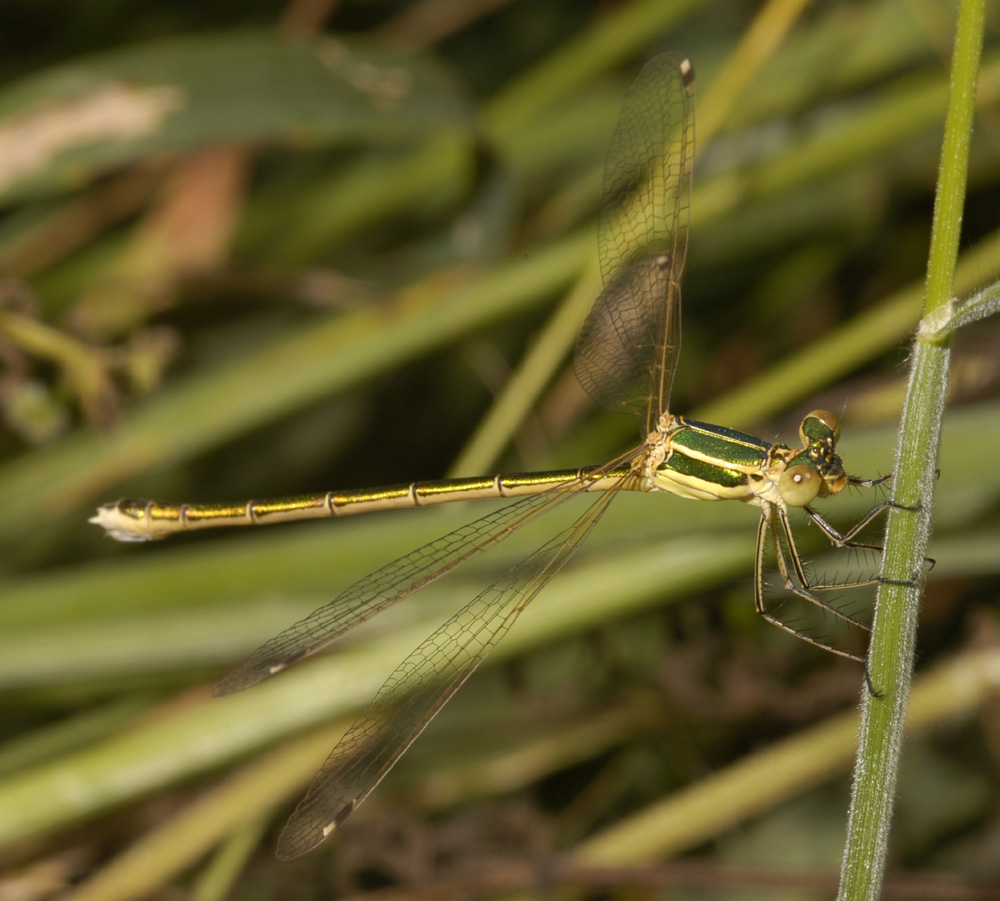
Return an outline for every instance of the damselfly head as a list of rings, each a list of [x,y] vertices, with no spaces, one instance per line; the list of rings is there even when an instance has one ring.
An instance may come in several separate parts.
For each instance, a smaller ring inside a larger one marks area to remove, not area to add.
[[[814,410],[804,418],[800,427],[800,436],[803,446],[801,450],[788,458],[778,483],[780,494],[787,505],[799,507],[805,506],[818,497],[825,497],[839,493],[849,482],[841,459],[835,449],[841,433],[839,421],[835,414],[825,410]]]

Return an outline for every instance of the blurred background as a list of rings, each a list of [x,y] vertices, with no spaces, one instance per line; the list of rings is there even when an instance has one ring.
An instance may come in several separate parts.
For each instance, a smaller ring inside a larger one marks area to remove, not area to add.
[[[149,546],[115,544],[86,522],[96,505],[125,495],[205,503],[475,474],[603,463],[640,439],[636,420],[599,410],[574,381],[571,356],[576,332],[600,288],[596,234],[605,156],[627,86],[646,60],[664,49],[686,54],[697,68],[698,148],[684,289],[684,341],[671,410],[791,442],[804,412],[822,406],[843,417],[842,453],[852,474],[891,472],[911,336],[920,316],[955,8],[942,0],[790,2],[499,0],[3,3],[0,11],[0,898],[50,898],[81,884],[77,898],[481,897],[560,890],[567,897],[830,898],[843,845],[861,668],[767,626],[752,610],[755,510],[651,496],[618,498],[585,547],[349,823],[314,854],[284,865],[272,857],[279,829],[347,723],[411,647],[555,528],[518,537],[346,638],[338,650],[243,694],[213,701],[210,686],[258,645],[375,568],[486,511],[480,505],[179,538]],[[997,573],[1000,568],[999,328],[989,320],[957,336],[935,506],[934,566],[923,601],[918,668],[885,898],[988,898],[1000,893]],[[1000,266],[1000,66],[994,17],[984,53],[956,293],[961,297],[995,280]],[[855,491],[823,510],[845,527],[878,499]]]

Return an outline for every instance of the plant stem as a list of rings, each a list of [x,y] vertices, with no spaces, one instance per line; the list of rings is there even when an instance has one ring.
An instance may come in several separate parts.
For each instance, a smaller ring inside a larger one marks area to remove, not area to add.
[[[928,542],[941,424],[947,388],[950,347],[948,340],[916,343],[896,459],[894,502],[888,520],[884,565],[869,655],[869,677],[878,694],[865,696],[861,732],[841,880],[839,899],[878,899],[881,890],[913,663],[917,618]],[[983,34],[984,0],[964,0],[960,5],[928,266],[924,307],[925,316],[948,303],[951,297],[962,220],[975,90]]]

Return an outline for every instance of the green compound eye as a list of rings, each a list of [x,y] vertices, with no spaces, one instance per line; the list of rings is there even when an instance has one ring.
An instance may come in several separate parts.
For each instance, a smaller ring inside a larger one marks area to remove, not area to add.
[[[839,440],[841,433],[839,421],[836,415],[826,410],[814,410],[804,418],[800,428],[800,438],[805,446],[814,441],[827,439],[831,436],[835,445]]]
[[[799,507],[806,506],[816,498],[820,490],[822,480],[815,469],[806,465],[795,465],[785,470],[779,478],[778,489],[782,498],[788,506]]]

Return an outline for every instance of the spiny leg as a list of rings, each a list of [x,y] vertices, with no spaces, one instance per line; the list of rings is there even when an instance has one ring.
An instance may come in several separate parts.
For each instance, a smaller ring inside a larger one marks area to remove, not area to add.
[[[892,500],[885,500],[875,506],[846,532],[841,533],[825,520],[816,510],[809,506],[802,508],[835,547],[871,552],[881,554],[885,550],[882,546],[853,541],[855,537],[886,510],[897,509],[916,513],[921,509],[920,505],[912,506],[900,504]],[[904,580],[890,580],[881,575],[855,583],[838,583],[829,586],[818,583],[810,586],[811,590],[825,590],[829,588],[851,588],[878,583],[909,586],[917,584],[921,578],[919,572]],[[852,483],[866,487],[881,484],[892,476],[886,476],[876,480],[868,480],[852,479]],[[932,568],[935,562],[932,558],[925,558],[926,563]]]
[[[881,583],[911,585],[919,581],[919,574],[904,581],[888,580],[880,575],[856,579],[825,582],[811,581],[801,560],[785,510],[772,505],[763,511],[758,530],[755,587],[755,608],[767,621],[812,644],[863,664],[866,683],[870,694],[876,698],[882,694],[874,688],[864,655],[846,650],[794,626],[767,610],[764,571],[767,539],[769,532],[774,545],[775,563],[784,590],[868,634],[870,627],[842,610],[823,601],[815,592],[857,589]],[[844,533],[839,532],[810,507],[803,508],[834,547],[881,555],[884,548],[854,540],[866,527],[887,509],[917,510],[891,501],[884,501],[873,508],[857,523]],[[883,483],[889,476],[876,480],[851,479],[852,483],[866,487]]]
[[[767,593],[765,589],[766,547],[769,532],[774,548],[775,563],[783,589],[792,595],[835,617],[848,625],[865,633],[870,631],[867,625],[844,611],[824,601],[811,592],[840,588],[863,587],[877,580],[860,580],[848,583],[814,585],[809,580],[793,537],[786,510],[769,503],[763,511],[758,528],[755,561],[755,586],[754,597],[755,609],[766,621],[807,642],[841,656],[860,662],[864,661],[863,655],[838,646],[816,635],[811,634],[772,613],[767,606]]]

